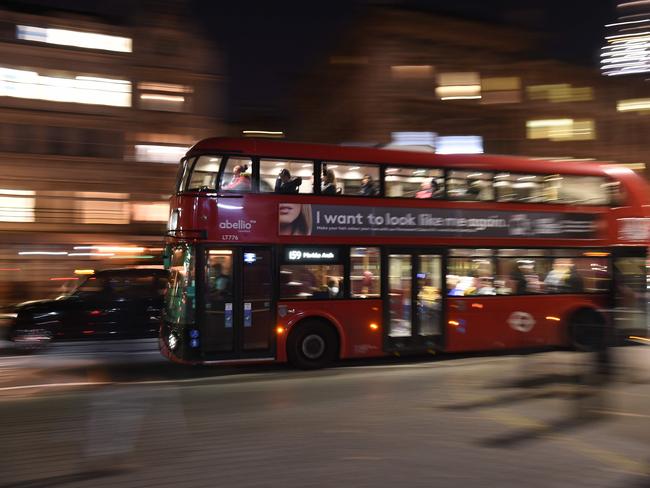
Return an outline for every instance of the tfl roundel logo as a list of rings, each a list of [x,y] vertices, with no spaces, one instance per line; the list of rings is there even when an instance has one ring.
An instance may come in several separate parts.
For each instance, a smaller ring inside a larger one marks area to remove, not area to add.
[[[510,327],[515,330],[526,333],[531,331],[534,327],[535,321],[531,314],[524,312],[516,311],[511,313],[507,321]]]

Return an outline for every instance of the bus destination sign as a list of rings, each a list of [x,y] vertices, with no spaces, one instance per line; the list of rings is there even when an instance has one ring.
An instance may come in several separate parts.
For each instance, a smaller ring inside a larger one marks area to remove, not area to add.
[[[579,213],[505,211],[464,209],[435,208],[372,207],[308,204],[280,204],[281,207],[290,205],[300,207],[290,214],[296,218],[291,222],[287,221],[288,211],[279,215],[279,235],[329,235],[333,236],[356,235],[393,235],[416,236],[465,237],[528,237],[592,239],[597,237],[596,228],[597,214]]]
[[[327,263],[338,262],[339,258],[339,249],[334,247],[319,248],[309,247],[285,247],[284,258],[285,262],[290,263],[302,263],[306,262],[317,263]]]

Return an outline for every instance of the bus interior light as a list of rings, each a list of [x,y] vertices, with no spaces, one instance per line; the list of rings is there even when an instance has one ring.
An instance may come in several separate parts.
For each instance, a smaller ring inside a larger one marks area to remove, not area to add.
[[[209,255],[232,255],[232,251],[230,250],[214,250],[214,249],[209,251]]]
[[[590,257],[606,257],[610,255],[610,253],[608,252],[597,252],[593,251],[595,252],[585,252],[584,251],[583,256]]]

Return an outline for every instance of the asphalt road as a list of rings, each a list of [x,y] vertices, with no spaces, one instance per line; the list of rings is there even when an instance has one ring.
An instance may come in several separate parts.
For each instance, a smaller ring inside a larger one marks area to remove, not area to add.
[[[346,362],[324,371],[302,372],[284,366],[199,368],[183,368],[160,359],[154,349],[140,343],[131,350],[94,350],[66,346],[39,356],[0,356],[0,487],[245,487],[475,487],[650,487],[650,347],[618,348],[614,379],[604,386],[594,385],[589,356],[568,352],[549,352],[524,356],[470,357],[426,360]]]

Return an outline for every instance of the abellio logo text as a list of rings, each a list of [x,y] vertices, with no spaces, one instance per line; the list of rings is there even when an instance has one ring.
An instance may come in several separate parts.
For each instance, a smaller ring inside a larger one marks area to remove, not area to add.
[[[250,231],[256,222],[255,220],[245,220],[241,219],[234,221],[227,219],[224,221],[219,223],[219,228],[222,229],[227,230]]]

